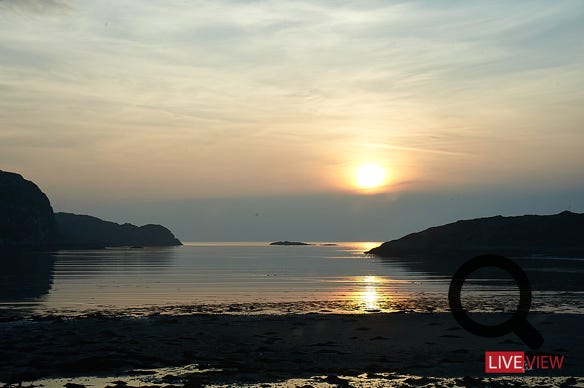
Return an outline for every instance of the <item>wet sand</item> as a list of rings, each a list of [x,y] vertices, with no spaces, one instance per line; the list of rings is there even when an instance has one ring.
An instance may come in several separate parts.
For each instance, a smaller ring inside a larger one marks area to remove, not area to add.
[[[376,314],[325,314],[247,315],[201,314],[178,316],[152,316],[139,318],[122,316],[90,316],[74,318],[50,317],[37,320],[17,320],[0,323],[0,383],[15,383],[49,377],[98,376],[150,373],[143,370],[173,366],[197,365],[196,386],[211,384],[254,384],[320,376],[330,379],[331,384],[339,386],[339,376],[363,376],[358,379],[396,379],[396,374],[442,377],[456,377],[464,384],[463,376],[492,377],[484,374],[484,350],[529,350],[512,334],[498,338],[479,338],[462,330],[449,313],[380,313]],[[564,369],[547,372],[551,376],[584,376],[584,336],[581,331],[584,316],[575,314],[532,314],[528,319],[544,336],[545,341],[542,352],[566,355]],[[570,386],[584,383],[583,379],[565,379],[561,382]],[[431,380],[422,385],[441,386]],[[534,376],[535,372],[529,372],[524,376]],[[471,386],[480,384],[476,380]]]

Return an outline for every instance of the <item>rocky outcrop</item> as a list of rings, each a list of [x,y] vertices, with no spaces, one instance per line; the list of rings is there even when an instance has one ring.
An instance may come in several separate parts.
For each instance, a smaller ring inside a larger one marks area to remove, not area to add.
[[[180,241],[165,227],[158,225],[147,225],[139,227],[131,224],[120,224],[104,221],[98,218],[84,215],[77,215],[69,213],[54,213],[48,198],[33,182],[24,179],[21,175],[0,170],[0,248],[24,247],[81,248],[96,248],[110,246],[171,246],[182,245]]]
[[[175,246],[182,245],[180,241],[174,236],[170,230],[160,225],[151,224],[142,226],[136,226],[128,223],[120,224],[103,220],[96,217],[85,215],[80,215],[69,213],[56,213],[55,215],[62,237],[61,245],[68,246],[86,246],[101,247],[132,246]]]
[[[555,215],[530,215],[510,217],[499,216],[459,221],[441,226],[433,227],[420,232],[411,234],[396,240],[385,242],[380,246],[372,249],[366,253],[387,257],[412,256],[434,256],[439,253],[458,254],[468,255],[473,254],[494,253],[506,255],[524,256],[541,255],[561,257],[584,256],[584,215],[565,211]]]
[[[58,227],[48,197],[41,191],[37,185],[18,174],[0,170],[0,247],[41,246],[51,245],[59,239]]]
[[[273,242],[268,245],[273,245],[278,246],[276,245],[293,246],[300,246],[313,245],[311,244],[302,242],[294,241],[276,241],[278,242]]]

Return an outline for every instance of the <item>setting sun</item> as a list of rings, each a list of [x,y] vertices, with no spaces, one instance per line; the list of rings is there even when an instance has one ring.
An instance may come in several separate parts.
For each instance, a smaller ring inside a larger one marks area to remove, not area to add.
[[[377,188],[381,186],[385,183],[386,177],[386,172],[384,168],[378,165],[370,164],[359,167],[356,171],[356,183],[359,188],[366,189],[370,189]]]

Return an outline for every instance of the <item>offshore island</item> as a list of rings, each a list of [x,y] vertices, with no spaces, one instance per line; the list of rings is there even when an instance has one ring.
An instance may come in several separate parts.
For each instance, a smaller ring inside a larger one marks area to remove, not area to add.
[[[313,245],[308,243],[296,241],[289,241],[285,240],[287,241],[279,241],[270,243],[269,245],[276,246],[304,246]]]

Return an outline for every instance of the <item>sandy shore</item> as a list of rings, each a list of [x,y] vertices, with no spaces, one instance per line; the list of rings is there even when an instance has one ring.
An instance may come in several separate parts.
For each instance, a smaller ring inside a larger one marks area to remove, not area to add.
[[[209,372],[196,374],[200,384],[215,383],[260,383],[315,376],[357,376],[366,374],[373,376],[388,372],[423,376],[484,377],[484,350],[529,350],[513,334],[493,339],[477,337],[462,330],[448,313],[423,313],[395,314],[326,314],[262,315],[218,315],[202,314],[187,316],[114,317],[52,318],[37,321],[21,320],[0,323],[0,382],[13,383],[36,380],[40,378],[97,375],[137,374],[146,369],[195,364]],[[565,368],[547,373],[552,376],[584,376],[584,351],[583,316],[572,314],[533,314],[528,319],[544,336],[543,352],[566,355]],[[574,379],[567,386],[584,383],[583,379]]]

